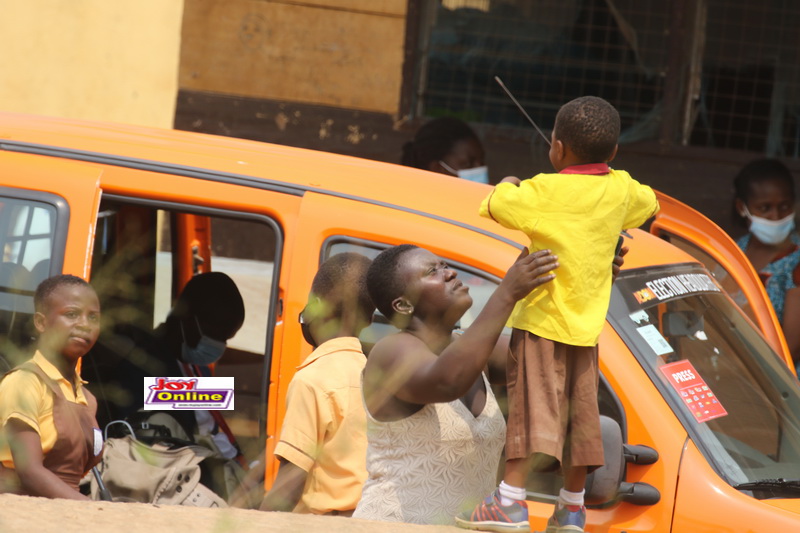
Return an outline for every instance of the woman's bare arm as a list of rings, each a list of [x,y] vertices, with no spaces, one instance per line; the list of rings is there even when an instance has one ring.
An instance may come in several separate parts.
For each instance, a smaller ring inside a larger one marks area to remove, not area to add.
[[[406,334],[398,334],[381,340],[372,350],[365,372],[365,384],[369,389],[370,405],[381,404],[377,396],[394,397],[402,401],[415,404],[424,404],[451,401],[466,393],[486,366],[506,322],[516,302],[537,287],[552,280],[555,276],[551,271],[558,266],[557,258],[545,250],[528,255],[526,249],[516,261],[470,327],[459,337],[447,346],[438,356],[419,338]]]

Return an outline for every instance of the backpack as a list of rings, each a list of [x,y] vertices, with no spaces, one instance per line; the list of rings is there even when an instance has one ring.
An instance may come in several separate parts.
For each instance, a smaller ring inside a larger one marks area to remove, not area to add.
[[[106,441],[102,460],[96,469],[114,501],[130,501],[170,505],[181,505],[199,507],[228,507],[226,501],[200,482],[201,473],[200,462],[213,453],[200,445],[186,445],[172,448],[160,443],[147,444],[128,435],[120,438],[111,438]],[[90,478],[90,494],[93,500],[101,500],[101,488],[96,475]]]

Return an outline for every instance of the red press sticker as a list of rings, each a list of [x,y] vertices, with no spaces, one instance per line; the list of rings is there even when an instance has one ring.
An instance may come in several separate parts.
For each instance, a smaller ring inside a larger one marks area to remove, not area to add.
[[[696,421],[701,422],[724,416],[728,414],[713,392],[688,360],[684,360],[664,365],[660,369],[692,414]]]

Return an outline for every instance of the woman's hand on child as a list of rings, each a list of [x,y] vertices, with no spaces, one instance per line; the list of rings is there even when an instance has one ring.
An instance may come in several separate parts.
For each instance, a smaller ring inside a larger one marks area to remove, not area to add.
[[[506,176],[498,183],[513,183],[513,184],[518,186],[521,182],[522,181],[518,178],[514,176]]]
[[[508,289],[511,297],[516,301],[524,297],[534,289],[554,279],[556,275],[552,271],[559,266],[557,256],[553,255],[550,250],[540,250],[530,254],[525,247],[515,262],[509,269],[501,285],[505,285]]]

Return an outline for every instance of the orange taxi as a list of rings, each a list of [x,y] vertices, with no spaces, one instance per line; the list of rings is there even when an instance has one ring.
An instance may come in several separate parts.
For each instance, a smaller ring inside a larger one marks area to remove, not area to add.
[[[310,352],[297,322],[316,269],[325,258],[349,249],[373,256],[388,246],[411,241],[443,257],[470,287],[475,303],[460,325],[467,327],[525,243],[525,237],[477,216],[477,208],[489,187],[395,165],[262,143],[183,132],[12,114],[0,114],[0,355],[0,365],[14,365],[29,349],[33,290],[44,277],[64,272],[89,278],[100,294],[104,315],[151,328],[161,322],[182,285],[197,272],[222,271],[232,276],[245,297],[246,321],[214,371],[235,378],[236,410],[223,413],[249,461],[267,451],[266,485],[275,477],[277,463],[270,455],[282,423],[287,387],[298,363]],[[588,531],[618,532],[791,531],[800,526],[800,390],[782,334],[758,277],[731,240],[706,218],[667,196],[660,195],[662,210],[647,230],[631,230],[624,242],[631,249],[614,287],[606,326],[600,340],[601,400],[608,464],[590,479]],[[543,530],[559,485],[557,477],[531,476],[528,489],[532,529]],[[373,340],[384,328],[379,317],[367,333]],[[92,382],[92,362],[86,361],[82,374]]]

